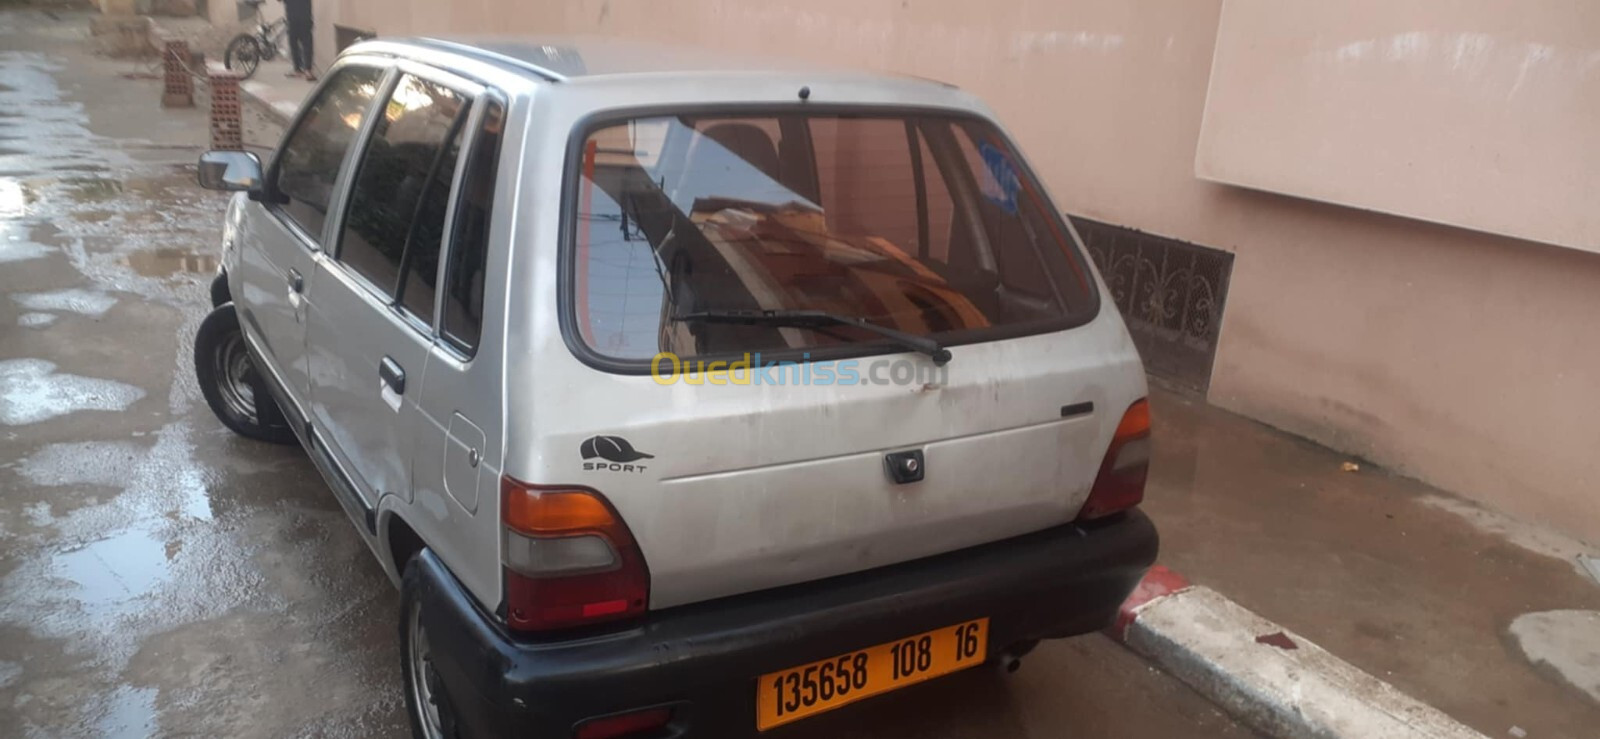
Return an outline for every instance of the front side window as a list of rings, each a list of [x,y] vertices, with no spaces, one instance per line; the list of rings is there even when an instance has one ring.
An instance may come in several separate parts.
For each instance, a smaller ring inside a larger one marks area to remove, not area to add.
[[[860,319],[949,344],[971,343],[1069,328],[1091,318],[1098,304],[1085,260],[1008,142],[992,125],[973,118],[914,114],[815,114],[731,116],[638,118],[603,125],[584,134],[579,148],[568,261],[572,320],[584,346],[608,360],[643,361],[663,351],[687,358],[760,352],[771,358],[883,342],[880,335],[853,326],[753,324],[724,320],[728,313],[818,311]]]
[[[468,107],[466,97],[448,87],[407,74],[402,76],[384,107],[359,164],[349,200],[337,259],[385,294],[392,295],[406,311],[424,323],[432,324],[435,286],[447,207]]]
[[[381,83],[383,70],[373,67],[351,65],[340,68],[327,83],[283,145],[276,163],[275,189],[288,201],[282,205],[282,211],[314,239],[320,239],[334,187],[343,161],[362,124]]]

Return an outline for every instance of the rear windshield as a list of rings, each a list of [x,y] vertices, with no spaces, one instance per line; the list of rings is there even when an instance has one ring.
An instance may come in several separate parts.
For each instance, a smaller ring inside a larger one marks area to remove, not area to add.
[[[759,352],[772,360],[900,351],[881,336],[852,326],[745,325],[694,318],[692,314],[738,311],[821,311],[858,318],[952,345],[1065,329],[1090,319],[1099,304],[1088,271],[1068,232],[1008,142],[993,126],[973,118],[893,113],[857,115],[805,114],[638,117],[590,128],[576,153],[577,182],[570,228],[569,321],[586,349],[604,360],[646,361],[663,351],[694,359]]]

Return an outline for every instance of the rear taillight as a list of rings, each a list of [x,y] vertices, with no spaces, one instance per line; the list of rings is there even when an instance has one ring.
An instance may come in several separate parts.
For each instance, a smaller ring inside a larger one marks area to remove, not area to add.
[[[502,551],[505,579],[506,621],[510,628],[523,631],[538,631],[590,624],[636,616],[647,610],[649,576],[643,557],[627,526],[603,497],[595,491],[569,486],[537,486],[503,477],[501,486],[503,534]]]
[[[1150,456],[1150,419],[1147,399],[1140,399],[1129,407],[1120,421],[1100,468],[1091,492],[1079,512],[1078,521],[1098,518],[1136,506],[1142,501]]]

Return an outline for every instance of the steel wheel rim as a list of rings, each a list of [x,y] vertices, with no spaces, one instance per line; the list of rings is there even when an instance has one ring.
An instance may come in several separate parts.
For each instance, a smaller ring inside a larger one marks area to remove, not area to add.
[[[430,660],[428,642],[420,623],[420,606],[413,606],[408,617],[408,652],[407,659],[413,703],[416,707],[424,735],[430,739],[443,739],[444,733],[436,696],[436,686]]]
[[[257,419],[256,401],[254,387],[254,370],[240,334],[236,333],[227,337],[214,355],[218,390],[223,402],[233,414],[254,424]]]

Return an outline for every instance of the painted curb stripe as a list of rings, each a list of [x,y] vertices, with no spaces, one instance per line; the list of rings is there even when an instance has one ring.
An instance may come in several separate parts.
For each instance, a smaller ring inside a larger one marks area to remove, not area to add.
[[[1379,737],[1445,739],[1481,739],[1483,735],[1342,660],[1308,640],[1261,617],[1204,586],[1172,586],[1183,579],[1170,571],[1155,577],[1142,601],[1125,605],[1118,619],[1129,618],[1120,635],[1127,645],[1258,731],[1277,737]]]
[[[1120,607],[1116,621],[1107,631],[1108,635],[1120,642],[1125,642],[1127,629],[1133,623],[1141,609],[1149,603],[1163,597],[1188,589],[1192,584],[1180,574],[1164,566],[1157,564],[1150,569],[1135,589]]]

